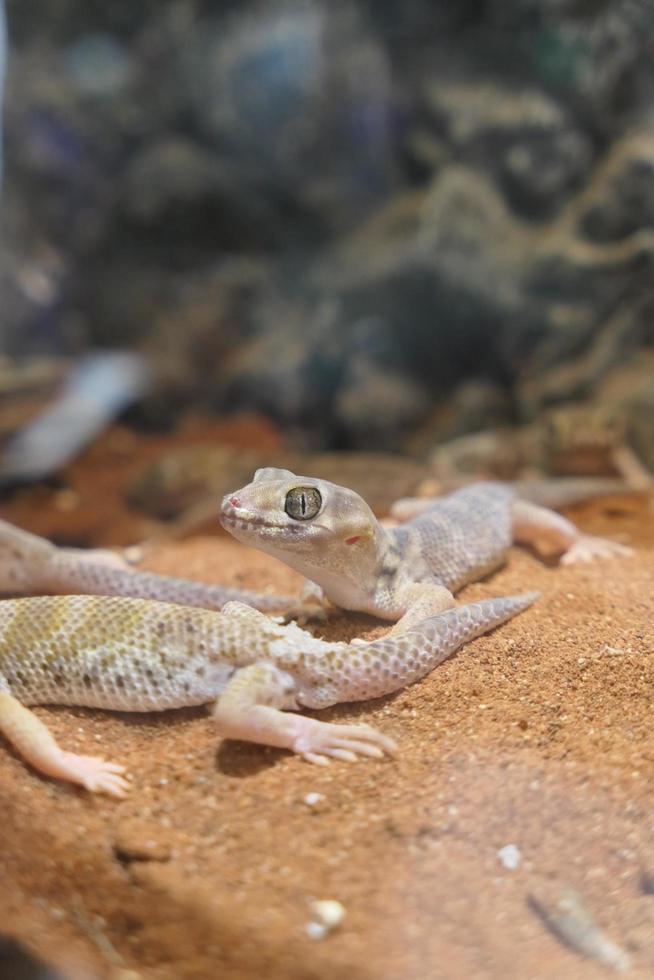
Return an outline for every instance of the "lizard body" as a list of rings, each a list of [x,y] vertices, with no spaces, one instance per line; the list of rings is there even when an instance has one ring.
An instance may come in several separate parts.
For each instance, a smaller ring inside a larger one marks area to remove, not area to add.
[[[367,725],[333,725],[306,716],[285,714],[283,709],[320,708],[344,701],[364,700],[390,693],[422,677],[467,641],[496,626],[530,606],[537,594],[480,601],[425,620],[401,635],[358,644],[322,641],[293,624],[283,626],[248,606],[233,601],[217,612],[140,599],[93,596],[51,596],[6,600],[0,604],[0,730],[26,760],[43,773],[83,785],[90,790],[123,796],[128,788],[123,767],[94,757],[81,756],[61,750],[43,723],[24,705],[51,703],[130,711],[150,711],[214,702],[213,716],[221,735],[286,748],[315,763],[325,764],[330,757],[353,762],[358,755],[378,758],[395,750],[394,741]]]
[[[398,518],[410,520],[395,528],[382,527],[362,498],[349,489],[279,469],[258,470],[252,483],[223,499],[221,522],[236,538],[273,555],[306,576],[320,591],[312,598],[329,601],[342,608],[370,613],[397,622],[396,632],[454,605],[453,592],[500,566],[513,541],[557,550],[565,563],[630,553],[628,548],[613,542],[583,534],[569,521],[553,511],[518,498],[515,489],[504,483],[475,483],[439,499],[416,498],[398,502],[393,510]]]

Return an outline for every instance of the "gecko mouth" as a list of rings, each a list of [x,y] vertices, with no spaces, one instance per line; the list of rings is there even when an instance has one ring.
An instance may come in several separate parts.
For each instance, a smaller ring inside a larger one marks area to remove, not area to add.
[[[220,520],[224,527],[238,538],[240,533],[242,537],[250,540],[255,536],[258,542],[270,541],[274,544],[283,541],[285,547],[303,546],[303,532],[307,529],[299,524],[295,526],[289,523],[273,523],[254,516],[244,517],[235,512],[233,506],[227,505],[221,509]]]
[[[259,531],[272,530],[281,527],[281,525],[276,525],[264,520],[253,517],[244,518],[236,514],[233,510],[221,509],[220,517],[222,525],[228,525],[231,527],[242,530],[254,529],[255,528]]]

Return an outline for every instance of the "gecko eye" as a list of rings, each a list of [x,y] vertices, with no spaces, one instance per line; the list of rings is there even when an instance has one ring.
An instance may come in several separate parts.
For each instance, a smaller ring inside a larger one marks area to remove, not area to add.
[[[309,520],[317,515],[322,505],[322,498],[320,493],[315,487],[298,487],[289,491],[286,496],[285,503],[285,511],[287,515],[296,520]]]

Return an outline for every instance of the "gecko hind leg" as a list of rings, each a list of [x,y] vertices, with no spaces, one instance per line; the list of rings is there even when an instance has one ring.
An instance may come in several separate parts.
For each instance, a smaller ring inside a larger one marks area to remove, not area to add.
[[[546,508],[521,500],[513,501],[512,518],[513,539],[518,543],[533,545],[540,551],[550,551],[561,555],[561,564],[571,564],[615,557],[628,556],[634,553],[631,548],[609,539],[582,533],[571,521],[559,514]]]
[[[271,664],[261,663],[241,668],[231,679],[215,705],[213,717],[223,737],[242,740],[284,748],[301,755],[306,760],[315,764],[327,765],[330,757],[349,762],[355,761],[358,755],[380,758],[395,751],[395,742],[367,725],[345,725],[331,724],[301,715],[285,713],[282,708],[297,707],[293,694],[294,682],[290,676]]]
[[[33,713],[8,693],[0,693],[0,730],[23,758],[42,774],[81,785],[91,792],[101,792],[121,798],[125,796],[130,784],[123,778],[124,767],[96,757],[78,755],[61,749],[48,729]]]

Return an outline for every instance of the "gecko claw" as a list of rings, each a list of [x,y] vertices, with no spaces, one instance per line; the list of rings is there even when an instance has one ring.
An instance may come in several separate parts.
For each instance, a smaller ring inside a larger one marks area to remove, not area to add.
[[[80,784],[89,791],[95,793],[104,793],[119,798],[125,798],[130,787],[128,781],[121,775],[126,771],[124,766],[114,763],[108,762],[99,757],[84,756],[71,753],[62,753],[60,760],[62,767],[62,776],[70,781]]]
[[[365,724],[350,726],[326,723],[300,716],[297,720],[299,730],[292,745],[292,749],[302,755],[305,760],[317,764],[324,765],[329,761],[329,757],[346,762],[355,762],[359,756],[378,759],[383,757],[385,753],[392,754],[396,751],[396,745],[394,741],[370,726]]]
[[[305,626],[310,622],[314,622],[323,624],[328,621],[328,610],[323,606],[317,603],[310,602],[306,603],[302,602],[291,607],[284,611],[280,619],[281,622],[287,624],[294,621],[301,627]]]

